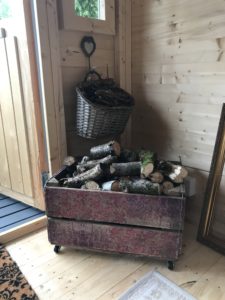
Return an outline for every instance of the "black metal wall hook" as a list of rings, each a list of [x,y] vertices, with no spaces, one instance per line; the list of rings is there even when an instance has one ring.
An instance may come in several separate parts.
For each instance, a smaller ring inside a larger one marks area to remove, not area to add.
[[[84,36],[81,41],[80,46],[82,50],[82,51],[87,58],[88,56],[89,64],[89,70],[91,69],[90,58],[92,56],[96,49],[96,44],[94,38],[91,36]]]

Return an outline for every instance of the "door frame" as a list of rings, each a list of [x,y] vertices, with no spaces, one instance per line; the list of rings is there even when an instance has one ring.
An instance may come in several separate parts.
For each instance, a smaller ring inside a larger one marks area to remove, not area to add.
[[[50,175],[58,171],[61,167],[64,159],[67,153],[67,148],[65,122],[62,80],[60,57],[59,36],[59,31],[57,9],[57,0],[32,0],[33,21],[36,40],[36,49],[38,69],[40,94],[42,101],[42,106],[43,120],[45,128],[45,135],[49,166],[49,171]]]

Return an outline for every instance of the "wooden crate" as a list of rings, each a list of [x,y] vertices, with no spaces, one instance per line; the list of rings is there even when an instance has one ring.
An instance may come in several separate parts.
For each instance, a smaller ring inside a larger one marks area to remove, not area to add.
[[[91,191],[72,188],[50,187],[47,186],[45,192],[46,210],[48,218],[48,234],[49,240],[52,244],[60,246],[73,246],[78,248],[112,252],[117,253],[126,253],[138,255],[142,255],[170,261],[175,261],[178,257],[181,251],[185,201],[185,197],[152,196],[148,195],[132,194],[116,192]],[[59,173],[57,179],[63,177],[63,173]]]

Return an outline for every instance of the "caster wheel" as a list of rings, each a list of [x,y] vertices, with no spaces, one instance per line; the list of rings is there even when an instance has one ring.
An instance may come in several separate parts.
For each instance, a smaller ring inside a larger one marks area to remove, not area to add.
[[[174,270],[175,266],[175,262],[173,261],[168,261],[167,264],[169,270]]]
[[[58,254],[60,250],[61,246],[55,245],[54,250],[54,252]]]

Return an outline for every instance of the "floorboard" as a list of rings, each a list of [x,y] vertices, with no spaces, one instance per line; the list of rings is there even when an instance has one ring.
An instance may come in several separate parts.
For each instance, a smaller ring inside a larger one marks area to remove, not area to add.
[[[225,274],[225,257],[199,243],[195,240],[196,234],[195,228],[191,224],[186,224],[184,238],[183,252],[177,263],[174,271],[168,270],[165,262],[146,258],[142,258],[125,255],[115,255],[95,253],[87,251],[76,250],[68,247],[63,247],[58,255],[53,252],[53,245],[49,244],[46,230],[42,230],[7,245],[9,251],[20,267],[39,296],[40,300],[60,299],[70,300],[74,299],[79,300],[109,300],[116,299],[128,288],[148,272],[156,270],[192,294],[198,299],[203,300],[221,300],[225,299],[225,288],[224,284]]]
[[[0,200],[7,198],[9,198],[7,196],[0,194]]]
[[[9,198],[3,198],[1,199],[0,200],[0,209],[6,207],[10,205],[12,205],[16,202],[15,201]]]
[[[14,203],[12,204],[7,206],[0,209],[0,218],[5,217],[9,215],[16,213],[14,212],[19,212],[23,210],[27,209],[27,205],[26,205],[22,203]]]
[[[2,233],[10,229],[14,228],[27,222],[35,219],[44,215],[44,213],[39,210],[28,205],[20,202],[16,200],[0,194],[0,233]]]

